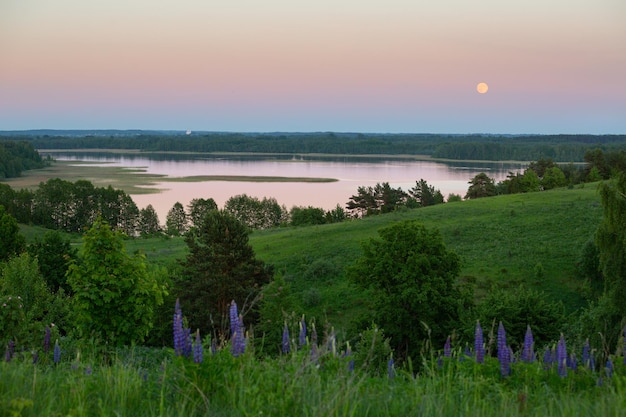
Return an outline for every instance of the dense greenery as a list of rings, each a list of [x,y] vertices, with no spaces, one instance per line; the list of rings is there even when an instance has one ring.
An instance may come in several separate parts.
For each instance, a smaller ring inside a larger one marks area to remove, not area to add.
[[[23,141],[12,141],[0,140],[0,179],[19,177],[22,171],[44,167],[49,161],[43,160],[31,143]]]
[[[407,134],[376,134],[323,132],[301,133],[237,133],[201,132],[190,135],[161,132],[95,132],[91,134],[77,132],[61,136],[62,132],[33,132],[6,132],[0,135],[0,140],[26,140],[38,149],[138,149],[145,152],[173,151],[180,152],[220,152],[293,153],[356,155],[430,155],[436,158],[463,160],[508,160],[529,161],[548,158],[561,162],[582,162],[587,151],[597,148],[607,151],[623,149],[626,142],[626,135],[501,135]]]

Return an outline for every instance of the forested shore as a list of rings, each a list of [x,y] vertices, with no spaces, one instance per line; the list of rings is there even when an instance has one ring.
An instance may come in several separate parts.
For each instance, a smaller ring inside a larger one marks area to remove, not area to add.
[[[94,131],[90,133],[81,131],[31,131],[27,132],[0,132],[0,141],[26,141],[38,149],[131,149],[146,152],[228,152],[349,154],[356,155],[427,155],[435,158],[461,160],[511,160],[528,161],[549,158],[557,162],[583,162],[587,152],[597,149],[607,152],[622,150],[626,147],[626,135],[499,135],[477,134],[437,134],[415,133],[398,134],[382,133],[347,133],[325,132],[295,133],[280,132],[274,133],[196,132],[188,134],[183,132],[131,131]]]

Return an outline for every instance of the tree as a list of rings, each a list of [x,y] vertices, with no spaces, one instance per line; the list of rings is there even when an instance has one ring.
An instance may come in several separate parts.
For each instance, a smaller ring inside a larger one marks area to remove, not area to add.
[[[28,252],[38,260],[40,270],[50,291],[56,294],[61,288],[66,294],[71,294],[71,288],[67,282],[66,274],[69,265],[77,256],[77,250],[71,247],[71,243],[69,239],[64,239],[59,231],[54,230],[45,232],[42,240],[37,240],[32,244],[28,246]]]
[[[626,273],[626,173],[622,172],[616,180],[601,184],[599,189],[604,213],[603,219],[596,233],[595,239],[599,254],[599,263],[605,283],[604,292],[605,304],[608,308],[607,315],[604,319],[612,329],[607,329],[613,332],[611,336],[615,337],[615,332],[619,329],[621,321],[626,317]]]
[[[20,234],[20,230],[17,222],[15,218],[6,212],[4,207],[0,204],[0,262],[4,261],[15,255],[19,254],[25,248],[25,238]]]
[[[484,173],[480,173],[473,178],[469,181],[470,186],[465,196],[465,199],[471,199],[487,197],[496,195],[496,187],[493,179],[489,177]]]
[[[150,204],[144,208],[140,210],[139,214],[138,227],[138,231],[141,236],[152,236],[160,234],[162,230],[159,222],[158,215],[155,210],[153,206]]]
[[[548,190],[559,187],[563,187],[567,184],[567,180],[564,173],[558,166],[553,166],[555,167],[548,168],[541,179],[541,185],[544,190]]]
[[[283,220],[287,217],[287,210],[279,205],[276,199],[263,197],[263,200],[243,194],[229,198],[225,203],[224,210],[251,229],[264,229],[279,226]]]
[[[166,218],[166,231],[168,235],[175,236],[180,236],[184,234],[187,229],[187,219],[185,211],[183,206],[180,202],[176,202],[172,208],[169,211]]]
[[[143,341],[152,325],[155,308],[162,302],[165,289],[156,274],[148,272],[144,255],[138,254],[132,257],[127,252],[124,244],[123,235],[119,232],[114,232],[106,222],[99,217],[83,238],[83,247],[79,255],[79,261],[71,264],[68,273],[68,281],[74,292],[75,309],[77,314],[77,324],[85,336],[95,336],[115,345],[131,344]]]
[[[219,208],[213,198],[206,199],[200,198],[194,198],[188,206],[188,218],[192,226],[198,225],[206,212],[212,210],[216,210]]]
[[[213,210],[206,213],[200,224],[190,229],[185,238],[189,252],[182,266],[182,278],[176,284],[176,291],[186,316],[192,329],[199,329],[202,334],[218,333],[223,335],[228,333],[228,312],[231,301],[235,300],[241,311],[249,313],[263,285],[268,283],[273,273],[273,268],[256,259],[254,252],[248,241],[249,230],[244,224],[228,213],[222,210]],[[248,316],[246,323],[254,322],[254,316]]]
[[[310,206],[306,207],[301,207],[293,206],[290,212],[291,224],[293,226],[313,225],[317,225],[326,223],[325,212],[323,209]]]
[[[422,344],[430,336],[424,324],[430,328],[433,343],[443,343],[446,337],[459,324],[459,312],[466,299],[455,283],[460,270],[460,259],[455,253],[446,249],[438,230],[429,230],[415,221],[403,221],[379,230],[380,239],[372,239],[362,244],[363,254],[354,264],[347,268],[347,276],[358,285],[369,290],[374,322],[381,326],[390,337],[394,348],[399,355],[416,357]]]
[[[418,207],[423,207],[444,203],[444,198],[440,190],[436,189],[432,186],[428,185],[426,181],[422,179],[420,179],[413,188],[409,190],[409,194],[415,201]]]

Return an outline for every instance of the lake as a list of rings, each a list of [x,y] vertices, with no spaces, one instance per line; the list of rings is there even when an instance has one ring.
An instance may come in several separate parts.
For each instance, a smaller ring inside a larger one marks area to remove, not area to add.
[[[393,187],[407,191],[415,186],[416,181],[423,179],[447,196],[452,193],[464,196],[468,188],[468,181],[478,173],[485,172],[497,182],[505,179],[509,172],[521,172],[527,165],[520,163],[482,163],[425,161],[406,158],[350,157],[287,155],[274,156],[183,154],[133,154],[98,152],[63,152],[49,152],[57,160],[78,161],[141,169],[148,173],[164,175],[170,178],[182,178],[194,176],[300,177],[313,178],[331,178],[337,181],[320,183],[306,182],[197,181],[157,182],[153,187],[157,192],[152,194],[130,194],[138,207],[143,208],[150,204],[155,208],[161,223],[165,223],[167,213],[177,201],[186,207],[193,198],[213,198],[221,209],[231,196],[243,194],[260,198],[272,197],[289,209],[294,206],[312,206],[330,210],[339,205],[344,208],[351,196],[356,194],[359,186],[372,186],[386,181]],[[42,149],[42,155],[49,153]]]

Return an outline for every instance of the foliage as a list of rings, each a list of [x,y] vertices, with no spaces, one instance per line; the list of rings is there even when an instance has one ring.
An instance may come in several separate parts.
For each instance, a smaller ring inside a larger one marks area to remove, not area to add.
[[[24,141],[0,141],[0,179],[5,178],[10,178],[19,177],[24,170],[28,170],[46,167],[47,161],[43,160],[31,143]]]
[[[542,292],[526,288],[522,286],[514,289],[494,289],[477,305],[475,313],[466,326],[466,335],[473,335],[474,327],[477,319],[486,326],[502,322],[507,332],[511,347],[516,351],[521,347],[517,343],[523,341],[527,326],[532,326],[535,344],[538,348],[557,339],[566,322],[566,316],[562,303],[552,301]]]
[[[375,376],[386,376],[388,369],[388,362],[392,354],[392,350],[390,346],[390,339],[385,337],[384,330],[379,328],[374,323],[369,327],[360,333],[359,338],[355,346],[354,356],[356,368],[365,370]]]
[[[387,181],[382,183],[377,183],[374,187],[370,186],[359,186],[357,190],[357,194],[350,197],[350,200],[346,203],[346,207],[349,213],[354,217],[361,217],[376,214],[388,213],[393,211],[397,208],[406,204],[408,194],[400,188],[392,188]]]
[[[140,210],[137,228],[138,232],[140,236],[145,237],[159,235],[162,231],[159,221],[158,216],[154,208],[150,203],[146,207]]]
[[[605,283],[604,295],[612,309],[612,313],[608,319],[612,327],[606,336],[611,340],[616,340],[622,321],[626,319],[626,305],[624,301],[626,297],[626,172],[622,172],[615,180],[609,183],[602,183],[599,189],[602,202],[604,217],[596,233],[596,243],[599,253],[600,266]]]
[[[228,199],[224,206],[224,211],[228,213],[242,223],[251,229],[265,229],[279,226],[285,219],[288,215],[286,208],[279,205],[275,198],[270,198],[264,197],[261,201],[260,199],[243,194],[234,196]]]
[[[411,189],[408,192],[414,202],[415,207],[424,207],[433,205],[437,204],[441,204],[444,202],[444,198],[440,190],[436,189],[432,186],[427,183],[423,178],[418,181],[416,181],[416,185]],[[409,205],[408,201],[406,205]]]
[[[289,216],[291,225],[294,226],[317,225],[326,223],[326,213],[323,209],[310,206],[308,207],[300,207],[294,206],[290,211]]]
[[[37,239],[33,243],[28,245],[28,251],[32,256],[37,258],[40,270],[50,291],[55,293],[62,289],[67,294],[71,294],[71,288],[67,282],[66,274],[69,263],[76,259],[77,255],[77,250],[71,246],[70,240],[63,237],[59,231],[51,230],[46,232],[41,240]]]
[[[57,327],[66,330],[70,313],[68,299],[62,290],[55,294],[50,292],[39,270],[37,259],[26,253],[22,253],[21,255],[13,258],[0,267],[0,294],[4,299],[3,305],[6,304],[2,320],[4,329],[0,333],[0,340],[14,340],[21,349],[31,343],[35,334],[40,334],[46,326],[56,322]]]
[[[185,240],[190,251],[183,263],[182,276],[175,285],[177,293],[191,329],[200,329],[201,334],[227,334],[228,324],[228,311],[231,301],[235,300],[244,314],[249,313],[259,294],[263,285],[268,283],[273,273],[273,268],[255,258],[255,254],[248,240],[248,228],[234,217],[225,211],[212,210],[206,213],[200,225],[193,227],[187,234]],[[246,317],[246,323],[252,323],[256,321],[253,315]]]
[[[213,198],[203,199],[205,198],[195,198],[191,200],[188,206],[188,219],[191,224],[191,226],[195,226],[199,225],[206,212],[212,210],[216,210],[219,208]]]
[[[15,218],[6,212],[4,207],[0,205],[0,262],[4,261],[15,255],[20,253],[25,248],[25,238],[20,234],[20,230],[17,222]]]
[[[594,239],[592,238],[586,242],[582,248],[579,258],[576,264],[579,278],[585,280],[588,284],[591,298],[595,299],[604,292],[604,278],[600,268],[599,251]]]
[[[107,223],[102,219],[98,219],[83,237],[84,243],[79,255],[79,261],[71,264],[68,273],[68,281],[74,292],[74,302],[77,313],[77,325],[85,336],[96,336],[113,345],[129,344],[143,341],[152,325],[155,308],[162,302],[165,291],[160,281],[160,277],[146,268],[145,256],[138,254],[132,257],[127,254],[122,235],[118,232],[113,232]]]
[[[456,279],[460,271],[460,260],[457,254],[446,249],[438,229],[429,230],[417,221],[403,221],[379,230],[380,239],[372,239],[362,244],[363,254],[346,272],[349,278],[363,288],[372,289],[371,302],[375,322],[379,324],[390,337],[394,350],[402,356],[417,357],[424,342],[430,336],[423,323],[433,331],[430,335],[435,342],[443,340],[459,323],[459,312],[465,302],[460,291],[456,285]]]
[[[488,197],[495,196],[497,193],[495,184],[493,179],[489,177],[484,173],[478,174],[469,181],[470,186],[465,196],[465,199],[472,199]]]
[[[180,202],[176,202],[173,206],[168,212],[166,219],[166,231],[168,235],[173,236],[180,236],[184,235],[187,230],[187,216],[183,206]]]
[[[297,305],[292,295],[291,289],[289,285],[281,274],[277,273],[274,277],[271,282],[263,287],[259,310],[260,320],[255,332],[257,338],[262,338],[263,342],[262,346],[258,348],[260,354],[277,355],[280,351],[279,346],[281,345],[282,333],[282,329],[281,324],[288,322],[293,325],[297,320],[294,313],[297,309]]]

